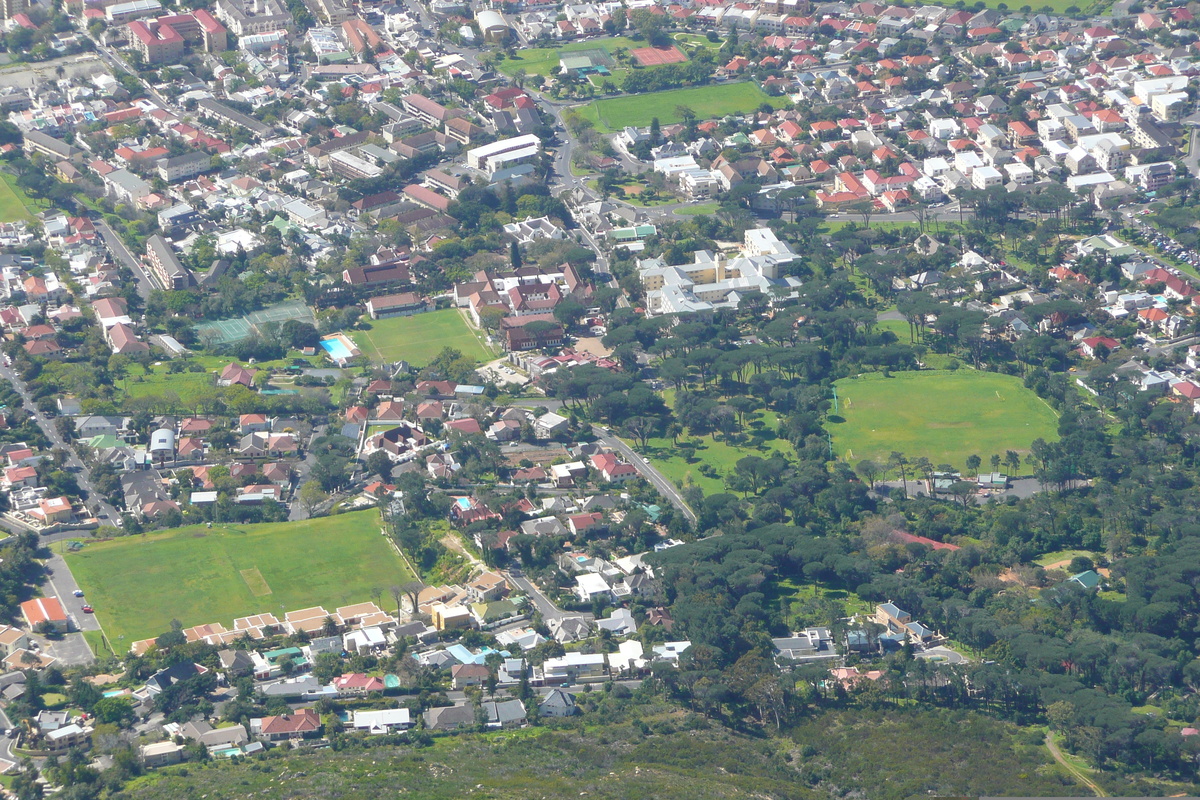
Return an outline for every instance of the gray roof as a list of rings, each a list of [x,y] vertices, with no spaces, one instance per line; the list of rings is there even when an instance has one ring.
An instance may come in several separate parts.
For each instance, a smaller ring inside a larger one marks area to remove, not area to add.
[[[489,724],[504,724],[523,720],[526,716],[526,710],[523,703],[518,698],[505,701],[487,701],[482,704],[483,709],[487,715]]]

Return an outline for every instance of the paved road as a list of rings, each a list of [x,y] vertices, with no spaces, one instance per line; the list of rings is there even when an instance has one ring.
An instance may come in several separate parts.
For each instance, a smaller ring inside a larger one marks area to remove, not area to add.
[[[525,577],[517,577],[508,572],[506,576],[508,580],[526,594],[530,599],[534,607],[542,616],[545,620],[558,619],[569,616],[592,616],[588,614],[580,614],[576,612],[569,612],[558,607],[534,584]]]
[[[1200,149],[1197,148],[1200,143],[1200,129],[1193,127],[1190,133],[1190,142],[1189,153],[1184,159],[1185,168],[1195,177],[1200,177]]]
[[[21,763],[22,757],[14,754],[12,751],[16,741],[5,736],[0,737],[0,758],[16,763]],[[12,722],[2,710],[0,710],[0,727],[5,733],[12,726]]]
[[[78,630],[100,630],[100,626],[94,615],[84,613],[82,609],[88,599],[75,597],[74,593],[79,587],[61,555],[55,552],[46,563],[47,585],[52,595],[57,596]],[[94,660],[94,654],[81,632],[71,632],[57,639],[36,636],[44,651],[66,664],[86,664]]]
[[[158,288],[143,269],[139,261],[103,218],[97,215],[91,218],[95,227],[111,253],[126,267],[131,270],[137,281],[138,294],[144,299],[148,297],[151,291]]]
[[[106,522],[112,522],[120,518],[120,513],[93,489],[87,469],[76,453],[71,443],[63,439],[53,421],[49,419],[38,410],[25,384],[11,368],[0,366],[0,378],[8,380],[23,399],[25,406],[51,443],[52,448],[64,450],[67,454],[66,465],[74,474],[80,487],[88,493],[88,506]]]
[[[686,502],[673,483],[666,478],[646,460],[639,455],[623,441],[612,435],[608,429],[602,426],[594,425],[594,430],[600,434],[598,440],[606,446],[618,452],[642,474],[652,485],[693,523],[697,521],[696,515]]]
[[[309,519],[309,511],[294,497],[307,480],[310,473],[316,462],[316,458],[312,449],[313,441],[326,433],[328,426],[314,426],[313,430],[305,450],[305,458],[295,466],[294,492],[289,512],[289,521],[297,521]]]
[[[969,663],[970,659],[955,651],[947,647],[939,646],[935,646],[915,654],[916,658],[931,660],[938,660],[950,664],[962,664]]]

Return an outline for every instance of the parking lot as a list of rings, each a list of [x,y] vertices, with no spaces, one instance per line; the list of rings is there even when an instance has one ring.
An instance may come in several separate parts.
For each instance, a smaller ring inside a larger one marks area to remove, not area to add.
[[[1200,266],[1200,252],[1182,244],[1148,224],[1139,217],[1149,216],[1149,209],[1125,211],[1125,215],[1134,227],[1146,237],[1147,241],[1157,249],[1171,258],[1189,265],[1195,268]],[[1167,265],[1168,271],[1179,273],[1174,267]]]
[[[529,378],[513,369],[506,359],[500,359],[490,363],[479,369],[480,373],[489,378],[499,385],[510,385],[516,387],[520,387],[529,383]]]

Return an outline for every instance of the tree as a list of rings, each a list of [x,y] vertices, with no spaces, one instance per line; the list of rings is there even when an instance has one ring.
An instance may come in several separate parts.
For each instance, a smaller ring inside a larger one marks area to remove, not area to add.
[[[907,479],[909,463],[908,459],[900,451],[894,451],[890,454],[889,463],[901,476],[905,494],[907,495]]]
[[[382,450],[376,450],[367,457],[365,464],[365,468],[368,473],[378,475],[382,480],[386,481],[390,479],[394,465],[388,453]]]
[[[553,311],[553,315],[562,325],[565,330],[573,328],[585,315],[587,311],[586,307],[577,301],[571,298],[565,298],[556,305]]]
[[[517,241],[511,241],[509,251],[510,263],[513,269],[519,269],[522,265],[522,257]]]
[[[975,476],[978,476],[979,469],[982,464],[982,460],[980,456],[976,454],[971,454],[966,460],[966,465],[969,473]]]
[[[993,472],[998,472],[1001,462],[1001,456],[997,454],[993,454],[990,458],[990,464]]]
[[[1006,451],[1005,462],[1006,465],[1014,476],[1019,474],[1021,465],[1021,456],[1015,451],[1010,450]]]
[[[299,501],[306,511],[310,514],[323,503],[327,500],[328,496],[322,488],[320,483],[315,480],[309,480],[302,485],[299,492]]]
[[[659,421],[652,417],[639,416],[628,419],[623,426],[623,430],[638,441],[641,448],[645,449],[649,438],[654,435],[658,427]]]
[[[132,703],[125,697],[106,697],[96,702],[91,712],[98,723],[118,725],[123,727],[133,721],[135,715]]]
[[[870,459],[863,459],[855,466],[855,471],[862,479],[867,481],[870,488],[874,490],[874,485],[876,480],[883,470],[882,466],[876,462]]]

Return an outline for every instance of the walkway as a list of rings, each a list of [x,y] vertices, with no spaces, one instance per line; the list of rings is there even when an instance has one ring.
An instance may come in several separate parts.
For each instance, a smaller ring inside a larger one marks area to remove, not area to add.
[[[1060,764],[1077,780],[1088,788],[1098,797],[1108,797],[1107,793],[1098,785],[1065,758],[1053,738],[1053,734],[1048,731],[1045,739],[1045,743],[1052,756]]]

